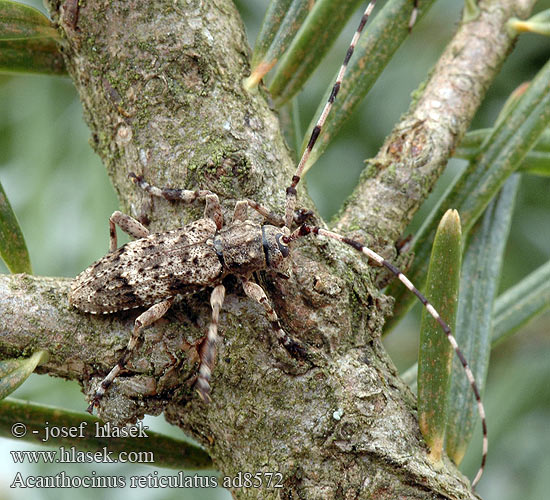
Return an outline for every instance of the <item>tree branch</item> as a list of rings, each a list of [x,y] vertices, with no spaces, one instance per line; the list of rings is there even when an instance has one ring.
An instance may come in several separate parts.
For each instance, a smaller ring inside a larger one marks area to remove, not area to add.
[[[285,492],[297,491],[312,499],[346,487],[362,488],[368,476],[370,486],[363,491],[365,498],[382,486],[386,491],[407,491],[411,498],[473,498],[466,482],[448,462],[442,470],[434,471],[428,459],[412,408],[414,403],[410,394],[395,374],[378,341],[358,346],[332,358],[319,358],[322,365],[304,371],[303,367],[290,366],[284,354],[262,342],[254,341],[254,331],[241,332],[230,327],[237,317],[244,322],[242,299],[230,296],[222,322],[228,340],[221,353],[216,372],[213,403],[207,407],[197,401],[189,383],[194,370],[185,363],[181,367],[182,349],[190,325],[166,320],[145,331],[143,345],[130,360],[131,377],[121,377],[106,398],[102,415],[107,420],[118,422],[132,420],[144,413],[157,414],[164,411],[167,418],[207,445],[217,464],[225,474],[231,475],[241,471],[281,471],[285,479]],[[0,277],[0,302],[7,305],[0,312],[0,346],[4,355],[26,354],[39,348],[47,349],[53,355],[48,363],[40,367],[41,372],[78,380],[89,388],[89,377],[97,363],[109,369],[125,344],[137,312],[96,317],[70,309],[66,300],[70,280],[14,275]],[[237,494],[238,498],[271,498],[269,492],[253,490]]]
[[[386,139],[377,156],[368,162],[368,166],[337,222],[335,230],[343,233],[360,228],[363,237],[390,258],[395,253],[394,243],[399,239],[415,213],[431,191],[451,155],[467,130],[491,83],[498,73],[515,39],[507,30],[506,23],[511,17],[527,18],[536,0],[491,0],[479,3],[480,13],[475,19],[462,23],[440,58],[427,81],[420,86],[419,93],[407,112]]]

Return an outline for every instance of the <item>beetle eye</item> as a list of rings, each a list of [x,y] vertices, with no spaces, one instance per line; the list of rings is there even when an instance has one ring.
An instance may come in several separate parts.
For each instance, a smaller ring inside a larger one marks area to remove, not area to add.
[[[288,245],[281,241],[282,234],[277,234],[276,237],[276,241],[278,245],[278,247],[283,257],[287,257],[289,254],[289,249]]]

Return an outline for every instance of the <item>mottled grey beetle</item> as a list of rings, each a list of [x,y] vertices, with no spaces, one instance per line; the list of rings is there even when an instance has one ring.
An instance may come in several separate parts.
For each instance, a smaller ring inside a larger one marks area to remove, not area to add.
[[[120,372],[137,343],[140,330],[162,317],[170,307],[176,295],[194,293],[206,287],[214,287],[211,297],[212,321],[200,353],[201,364],[196,389],[204,400],[209,400],[209,381],[216,352],[218,318],[225,294],[225,288],[221,283],[224,277],[231,274],[241,278],[245,293],[264,307],[279,342],[295,357],[304,358],[306,354],[302,346],[284,332],[261,287],[249,280],[254,271],[269,270],[287,275],[289,248],[286,240],[289,234],[287,229],[268,224],[260,225],[246,219],[248,205],[274,220],[282,221],[255,202],[246,200],[237,202],[231,223],[225,226],[218,196],[208,191],[161,190],[150,185],[131,172],[130,177],[145,190],[154,195],[190,202],[198,198],[206,198],[204,217],[181,228],[166,232],[152,234],[136,219],[117,211],[110,217],[110,253],[82,272],[73,282],[69,298],[71,304],[81,310],[92,314],[109,313],[140,307],[150,307],[136,319],[133,332],[125,354],[103,381],[93,398],[89,411],[98,403],[107,388]],[[117,249],[116,225],[136,239]]]

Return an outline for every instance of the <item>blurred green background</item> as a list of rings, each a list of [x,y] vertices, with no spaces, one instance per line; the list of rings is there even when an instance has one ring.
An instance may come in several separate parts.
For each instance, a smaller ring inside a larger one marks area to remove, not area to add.
[[[108,217],[119,205],[101,163],[88,145],[89,134],[74,87],[68,79],[37,76],[0,76],[0,179],[23,228],[36,275],[74,276],[108,250]],[[484,499],[546,499],[550,490],[550,313],[544,314],[494,351],[485,395],[491,444],[486,474],[477,490]],[[330,217],[352,190],[363,167],[363,159],[373,156],[398,118],[408,107],[411,93],[425,77],[455,29],[463,3],[455,0],[440,0],[416,27],[357,113],[307,177],[308,189],[325,217]],[[501,287],[506,289],[550,258],[550,178],[523,176],[505,261]],[[0,478],[0,497],[5,499],[25,497],[33,499],[73,498],[74,490],[15,490],[8,487],[19,470],[25,475],[52,475],[64,469],[69,474],[147,475],[156,469],[137,465],[96,466],[15,465],[8,451],[36,449],[29,444],[1,439],[0,458],[4,468]],[[550,41],[540,36],[523,35],[476,116],[473,128],[491,126],[508,94],[522,82],[531,78],[550,57]],[[324,90],[338,68],[360,15],[358,11],[298,99],[305,130]],[[81,411],[87,406],[77,384],[35,374],[13,396]],[[416,306],[403,323],[384,340],[398,368],[403,371],[416,360],[420,310]],[[135,489],[130,492],[136,498],[231,498],[225,490],[189,490]],[[252,45],[255,38],[268,0],[237,1]],[[408,231],[413,234],[432,203],[463,166],[463,162],[451,161],[428,203],[415,218]],[[471,478],[480,462],[480,441],[472,443],[463,468]],[[146,426],[179,437],[183,434],[160,418],[147,418]],[[119,497],[121,490],[80,490],[77,494],[98,499]],[[537,11],[550,7],[550,0],[538,2]],[[173,475],[174,471],[158,469],[159,474]],[[40,2],[27,2],[43,10]]]

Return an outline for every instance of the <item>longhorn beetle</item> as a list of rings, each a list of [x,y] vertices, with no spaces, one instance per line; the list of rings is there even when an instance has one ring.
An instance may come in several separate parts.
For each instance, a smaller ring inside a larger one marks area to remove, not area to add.
[[[285,217],[279,216],[253,200],[241,200],[236,203],[232,221],[225,225],[218,196],[207,190],[160,189],[148,183],[140,176],[130,172],[131,180],[151,195],[189,203],[199,199],[205,199],[204,217],[185,226],[168,232],[152,233],[134,218],[115,210],[110,219],[110,252],[75,278],[69,296],[70,304],[85,312],[107,314],[138,307],[149,307],[135,321],[129,343],[122,357],[103,380],[92,398],[88,411],[92,412],[128,360],[138,341],[141,330],[164,316],[177,295],[196,292],[207,287],[214,287],[211,296],[212,319],[199,353],[200,365],[196,385],[198,394],[207,403],[210,399],[210,381],[218,339],[218,318],[226,294],[222,279],[229,274],[240,278],[246,295],[261,305],[271,323],[273,334],[293,358],[307,359],[307,348],[284,331],[262,288],[250,280],[253,272],[270,269],[284,275],[288,270],[291,247],[296,240],[311,234],[337,240],[350,246],[390,271],[420,300],[430,314],[440,325],[461,362],[476,399],[483,430],[483,449],[481,465],[472,485],[477,484],[485,466],[488,444],[485,411],[474,376],[449,327],[430,303],[398,268],[361,243],[304,221],[303,217],[297,217],[298,227],[292,230],[296,215],[297,187],[308,159],[339,91],[347,66],[359,37],[376,3],[372,0],[368,5],[352,40],[329,97],[313,131],[286,192]],[[117,249],[116,225],[136,239]],[[253,208],[264,217],[266,224],[260,225],[247,219],[247,208]],[[416,3],[411,23],[416,14]]]

